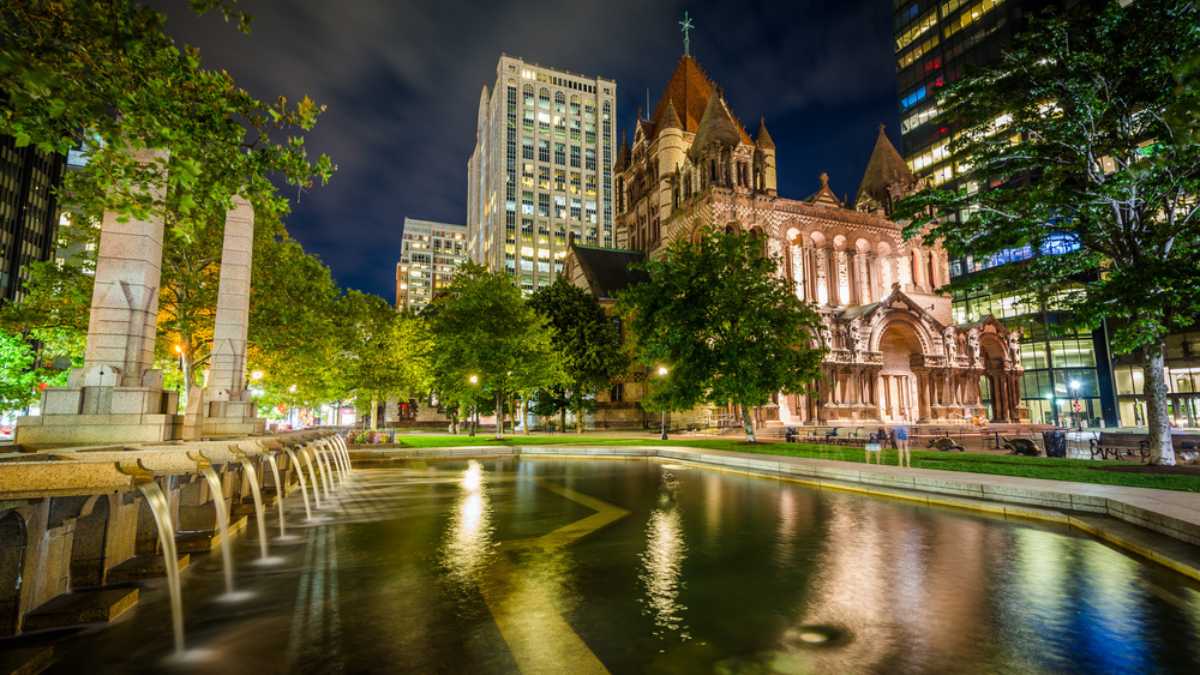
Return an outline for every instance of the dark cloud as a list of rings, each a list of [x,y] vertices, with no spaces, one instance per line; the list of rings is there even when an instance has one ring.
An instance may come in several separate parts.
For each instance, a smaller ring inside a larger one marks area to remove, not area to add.
[[[168,27],[180,41],[199,47],[206,65],[228,69],[242,85],[261,98],[309,95],[329,108],[308,140],[312,151],[329,153],[340,168],[330,185],[299,196],[288,226],[295,236],[330,265],[341,284],[391,297],[404,216],[465,222],[466,162],[472,148],[480,87],[494,83],[497,57],[504,52],[550,66],[617,80],[621,127],[630,127],[649,87],[652,105],[682,50],[677,23],[685,3],[638,0],[573,0],[557,3],[510,1],[297,0],[293,2],[241,1],[254,18],[253,33],[244,37],[217,16],[194,17],[180,0],[156,0],[170,16]],[[887,122],[897,141],[889,3],[871,0],[841,2],[696,2],[685,5],[694,18],[693,53],[726,93],[735,111],[752,132],[763,114],[780,150],[780,190],[785,196],[802,197],[816,190],[818,172],[828,171],[839,194],[855,190],[880,122]]]

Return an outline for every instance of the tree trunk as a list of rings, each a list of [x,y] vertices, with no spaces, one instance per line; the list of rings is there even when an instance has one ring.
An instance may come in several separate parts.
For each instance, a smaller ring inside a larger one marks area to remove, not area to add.
[[[523,435],[529,435],[528,416],[528,400],[526,396],[521,399],[521,415],[523,426]]]
[[[343,402],[340,398],[336,403],[335,416],[334,420],[335,426],[340,427],[342,424],[342,408]]]
[[[754,429],[754,425],[749,406],[741,405],[741,412],[744,428],[747,438],[747,443],[756,443],[757,441]]]
[[[582,434],[584,430],[583,417],[583,406],[579,405],[575,408],[576,424],[576,434]]]
[[[559,433],[565,433],[566,427],[566,422],[567,408],[565,403],[560,410],[560,420]]]
[[[1149,433],[1148,443],[1151,463],[1172,466],[1176,464],[1168,409],[1167,384],[1165,380],[1165,343],[1161,343],[1144,349],[1144,391],[1147,407],[1147,421]]]
[[[378,402],[376,398],[372,397],[370,401],[370,429],[373,431],[377,430],[378,426]]]
[[[504,420],[503,397],[501,393],[497,392],[495,396],[496,431],[495,438],[498,440],[503,439],[504,430],[503,426]]]
[[[476,433],[477,413],[473,406],[471,411],[468,412],[468,422],[469,436],[474,437]]]

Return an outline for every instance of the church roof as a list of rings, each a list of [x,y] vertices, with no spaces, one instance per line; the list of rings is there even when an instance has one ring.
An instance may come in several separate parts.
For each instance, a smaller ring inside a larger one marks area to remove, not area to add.
[[[683,125],[672,102],[668,100],[666,109],[662,118],[661,124],[656,128],[660,130],[670,128],[675,128],[682,129]]]
[[[860,202],[864,196],[868,196],[880,203],[888,203],[888,186],[897,184],[907,189],[915,185],[916,179],[903,159],[887,136],[885,126],[881,124],[874,148],[871,155],[856,197],[855,202]]]
[[[767,129],[765,123],[765,117],[760,117],[760,125],[756,135],[755,144],[759,147],[765,149],[775,149],[775,145],[772,138]]]
[[[630,151],[626,135],[622,133],[621,143],[618,149],[614,170],[615,173],[619,173],[625,170],[629,164],[630,158]]]
[[[674,108],[678,116],[683,130],[695,134],[699,131],[704,112],[716,90],[716,86],[691,55],[684,55],[680,59],[649,119],[655,130],[659,129],[667,122],[666,117],[668,105]],[[739,123],[734,122],[743,143],[752,144],[751,140]]]
[[[847,308],[840,313],[841,318],[848,321],[856,318],[867,319],[880,310],[898,309],[903,308],[925,318],[939,331],[944,327],[928,310],[900,289],[900,285],[894,283],[890,292],[881,301]]]
[[[640,269],[633,269],[633,265],[645,261],[645,253],[638,251],[583,246],[572,242],[571,247],[574,254],[593,294],[599,299],[615,299],[616,294],[628,287],[648,280],[646,273]]]
[[[808,197],[805,201],[813,205],[835,207],[844,207],[843,203],[836,195],[829,186],[829,177],[827,173],[823,172],[819,175],[821,185],[818,191]]]
[[[698,153],[711,143],[715,142],[727,146],[735,146],[742,140],[745,133],[741,126],[733,117],[721,94],[710,96],[698,130],[688,153]]]

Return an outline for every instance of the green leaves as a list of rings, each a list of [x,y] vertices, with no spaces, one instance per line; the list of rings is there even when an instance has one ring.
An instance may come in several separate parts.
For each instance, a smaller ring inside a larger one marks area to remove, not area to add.
[[[561,358],[552,345],[553,331],[522,297],[519,289],[503,273],[492,273],[475,263],[466,263],[457,269],[452,282],[428,307],[425,314],[432,340],[430,362],[434,378],[434,387],[443,401],[459,403],[467,407],[482,400],[500,398],[516,393],[528,396],[538,389],[564,383],[566,379]]]
[[[552,414],[564,405],[575,411],[578,417],[587,403],[600,389],[608,387],[611,380],[625,371],[629,360],[623,349],[619,332],[613,320],[609,318],[592,294],[572,284],[561,275],[550,285],[541,287],[530,296],[529,303],[553,330],[551,345],[560,358],[567,381],[565,391],[552,392],[548,391],[538,392],[538,414]]]
[[[748,407],[765,404],[775,392],[796,393],[806,390],[818,375],[823,351],[809,347],[819,319],[813,308],[796,298],[776,271],[777,262],[763,254],[763,241],[750,234],[728,234],[711,228],[696,244],[678,239],[661,258],[644,263],[650,280],[629,289],[620,296],[619,305],[633,334],[637,358],[652,375],[659,366],[666,366],[669,375],[655,381],[648,405],[657,409],[684,410],[703,400],[714,404],[735,403]]]
[[[942,242],[952,257],[973,256],[977,262],[1014,249],[1038,254],[1028,262],[1002,266],[955,281],[955,286],[982,285],[997,293],[1035,292],[1080,327],[1095,327],[1103,318],[1117,323],[1115,347],[1122,353],[1161,343],[1168,331],[1193,324],[1200,313],[1200,299],[1194,289],[1200,286],[1200,217],[1194,199],[1200,192],[1200,146],[1194,133],[1200,97],[1196,87],[1196,54],[1200,52],[1200,6],[1181,0],[1140,0],[1127,6],[1106,2],[1101,11],[1037,17],[996,66],[973,73],[949,87],[937,103],[944,114],[935,123],[957,130],[950,145],[966,185],[957,191],[930,188],[899,204],[896,219],[914,218],[905,234]],[[1066,288],[1081,291],[1064,296]]]

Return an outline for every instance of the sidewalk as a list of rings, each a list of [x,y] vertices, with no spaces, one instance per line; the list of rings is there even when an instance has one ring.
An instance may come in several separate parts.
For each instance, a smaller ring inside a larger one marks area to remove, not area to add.
[[[385,461],[417,458],[499,456],[570,457],[656,457],[793,480],[819,488],[854,491],[924,503],[1064,523],[1155,560],[1200,580],[1200,507],[1200,496],[1195,493],[928,469],[915,469],[826,460],[680,447],[657,446],[649,443],[638,446],[486,446],[416,449],[352,449],[353,459]],[[1096,515],[1108,517],[1165,535],[1179,542],[1180,546],[1165,546],[1145,537],[1136,537],[1137,530]]]

